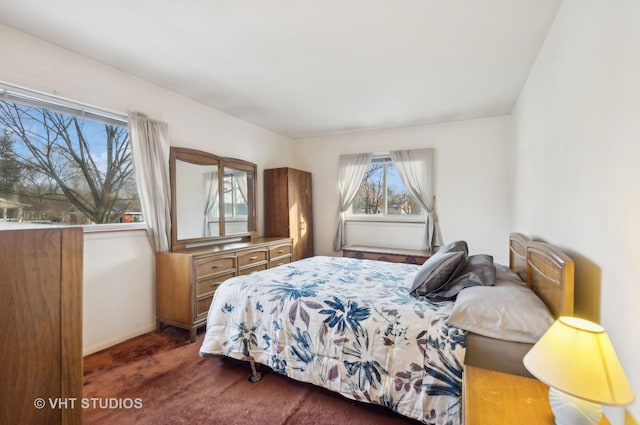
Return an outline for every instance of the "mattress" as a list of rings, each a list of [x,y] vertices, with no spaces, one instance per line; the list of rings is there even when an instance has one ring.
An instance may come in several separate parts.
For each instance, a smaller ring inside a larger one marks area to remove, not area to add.
[[[465,359],[464,363],[468,365],[494,370],[517,375],[532,377],[523,364],[522,359],[534,344],[502,340],[488,337],[469,332],[467,335]]]

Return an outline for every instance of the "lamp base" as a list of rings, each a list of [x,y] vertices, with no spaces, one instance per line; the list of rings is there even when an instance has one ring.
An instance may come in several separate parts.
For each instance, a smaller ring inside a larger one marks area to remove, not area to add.
[[[549,392],[549,400],[555,419],[555,425],[596,425],[600,420],[602,416],[602,410],[601,405],[580,399],[560,391],[554,388],[550,387]]]

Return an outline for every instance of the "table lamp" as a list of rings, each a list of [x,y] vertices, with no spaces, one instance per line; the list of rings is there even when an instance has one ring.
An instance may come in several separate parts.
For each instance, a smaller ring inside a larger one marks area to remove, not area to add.
[[[630,404],[634,401],[634,395],[605,330],[600,325],[580,318],[563,316],[557,319],[554,323],[524,357],[523,362],[528,371],[541,381],[549,386],[549,400],[556,425],[578,425],[597,424],[602,418],[602,405],[622,406]]]

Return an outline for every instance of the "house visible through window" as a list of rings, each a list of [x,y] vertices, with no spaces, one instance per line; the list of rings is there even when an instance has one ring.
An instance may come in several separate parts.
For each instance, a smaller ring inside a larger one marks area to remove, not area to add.
[[[352,215],[386,217],[396,217],[403,216],[424,217],[425,211],[416,199],[409,194],[390,156],[374,156],[366,172],[360,187],[352,205]]]
[[[134,173],[126,119],[111,117],[77,107],[72,104],[59,103],[33,96],[5,91],[0,88],[0,189],[0,220],[30,222],[77,224],[121,223],[142,221]]]

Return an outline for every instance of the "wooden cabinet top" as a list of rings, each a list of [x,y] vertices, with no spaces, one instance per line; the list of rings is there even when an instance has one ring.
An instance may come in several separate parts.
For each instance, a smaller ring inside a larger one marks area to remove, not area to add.
[[[465,365],[464,372],[464,425],[506,424],[549,425],[554,425],[554,417],[548,401],[548,386],[536,379]],[[604,414],[598,425],[611,425]]]
[[[261,237],[248,241],[238,241],[188,248],[171,252],[171,254],[194,255],[201,255],[223,253],[231,251],[237,251],[245,249],[258,248],[266,247],[279,244],[292,244],[292,238],[274,237]]]

